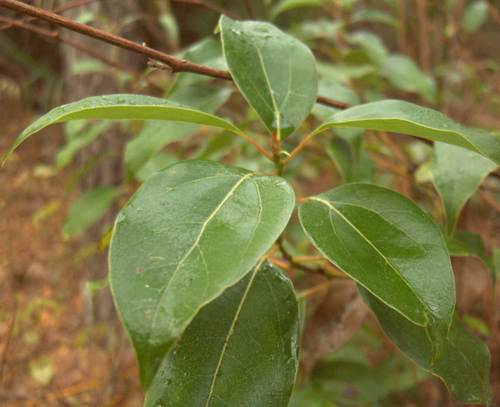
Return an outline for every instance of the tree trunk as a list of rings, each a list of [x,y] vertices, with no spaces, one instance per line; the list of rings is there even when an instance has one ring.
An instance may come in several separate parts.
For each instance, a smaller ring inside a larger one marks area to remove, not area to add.
[[[111,150],[113,154],[107,154],[80,179],[79,186],[82,192],[90,190],[99,186],[114,186],[122,184],[124,177],[121,151],[123,150],[125,135],[120,132],[119,128],[115,127],[101,135],[92,143],[80,151],[76,159],[77,165],[82,166]],[[71,75],[71,68],[74,63],[82,59],[89,59],[88,55],[70,46],[62,44],[61,51],[64,69],[65,82],[67,87],[67,101],[71,102],[91,96],[116,93],[120,90],[114,78],[97,73],[81,75]],[[138,15],[141,11],[143,6],[139,0],[119,0],[115,1],[101,1],[85,6],[85,10],[92,12],[95,16],[106,15],[110,23],[123,21],[126,16],[132,14]],[[89,47],[109,56],[118,54],[120,62],[125,65],[137,69],[145,66],[146,61],[142,57],[70,31],[65,30],[64,36],[85,46]],[[109,288],[97,292],[94,302],[88,301],[87,322],[97,321],[109,324],[116,320],[113,301]],[[107,253],[97,254],[91,268],[87,270],[82,279],[86,280],[97,280],[105,278],[108,272]],[[113,208],[103,219],[91,228],[84,239],[87,244],[97,242],[102,236],[102,230],[105,225],[112,224],[117,214],[117,208]],[[134,24],[129,24],[126,31],[118,34],[139,43],[144,41],[140,36],[141,30]],[[76,19],[84,8],[80,7],[64,13],[68,18]],[[59,5],[71,3],[75,0],[60,0]],[[94,24],[97,28],[106,29],[102,24]]]

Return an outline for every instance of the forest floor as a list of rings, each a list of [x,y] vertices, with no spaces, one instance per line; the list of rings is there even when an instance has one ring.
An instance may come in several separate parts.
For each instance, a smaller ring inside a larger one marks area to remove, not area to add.
[[[140,388],[134,352],[120,328],[111,328],[86,322],[85,297],[86,283],[82,277],[84,269],[91,260],[94,247],[84,247],[77,241],[64,241],[61,231],[68,209],[76,197],[72,192],[68,193],[64,190],[73,175],[71,169],[53,175],[50,165],[63,140],[60,127],[52,126],[20,146],[0,171],[0,405],[7,407],[60,406],[142,406],[143,398]],[[34,114],[26,111],[16,102],[0,99],[0,156],[3,157],[14,140],[34,118]]]

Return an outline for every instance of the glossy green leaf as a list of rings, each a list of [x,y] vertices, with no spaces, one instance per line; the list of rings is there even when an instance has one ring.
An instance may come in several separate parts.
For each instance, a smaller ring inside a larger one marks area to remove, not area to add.
[[[413,202],[397,192],[370,184],[347,184],[307,200],[299,209],[300,222],[311,241],[333,263],[385,303],[410,321],[423,327],[431,338],[437,357],[443,348],[455,305],[455,291],[453,275],[445,241],[436,224]]]
[[[310,112],[315,102],[317,95],[317,73],[314,57],[310,50],[301,42],[287,35],[269,23],[257,22],[236,22],[223,15],[219,23],[222,39],[224,57],[235,82],[242,93],[261,118],[268,129],[274,132],[282,139],[286,138],[300,125]]]
[[[423,73],[414,61],[403,55],[398,55],[394,54],[388,56],[383,62],[382,75],[393,85],[397,88],[404,91],[419,93],[424,99],[430,103],[436,103],[437,92],[435,83],[433,79]]]
[[[465,148],[483,155],[500,165],[500,139],[487,132],[462,126],[439,112],[403,101],[393,100],[385,100],[356,106],[334,114],[314,132],[315,134],[332,127],[347,127],[371,129],[407,134],[431,140],[438,141]]]
[[[63,233],[67,239],[83,232],[106,213],[111,206],[115,198],[121,193],[118,188],[110,187],[99,187],[87,192],[73,205],[63,226]]]
[[[172,121],[168,122],[152,120],[145,123],[140,134],[128,143],[125,150],[125,161],[127,181],[131,181],[137,172],[157,153],[168,144],[177,141],[190,137],[199,129],[198,125]],[[185,87],[174,93],[169,96],[169,101],[175,102],[212,115],[222,104],[224,104],[232,93],[230,88],[220,87],[194,86],[192,87]]]
[[[146,396],[145,407],[210,406],[226,405],[243,407],[265,406],[284,407],[288,405],[294,385],[298,363],[299,323],[298,306],[291,282],[283,272],[269,263],[265,262],[249,273],[239,282],[226,290],[216,299],[202,308],[185,331],[181,339],[162,364]]]
[[[326,5],[324,0],[280,0],[274,4],[269,13],[269,19],[274,20],[277,16],[286,11],[302,7],[314,7]]]
[[[474,233],[456,230],[451,240],[447,242],[449,252],[450,256],[455,256],[459,257],[466,256],[473,256],[482,261],[487,268],[492,280],[492,285],[494,288],[496,281],[496,268],[492,259],[487,256],[485,245],[483,239],[480,235]]]
[[[280,177],[256,174],[242,169],[214,162],[193,160],[178,163],[153,174],[143,185],[124,208],[117,219],[110,248],[110,280],[117,307],[137,353],[143,389],[147,390],[161,362],[201,307],[219,296],[223,290],[240,280],[279,236],[289,219],[294,205],[294,194],[290,185]]]
[[[225,120],[183,105],[163,99],[148,96],[127,94],[117,94],[104,96],[90,97],[77,102],[57,107],[31,124],[15,141],[4,158],[3,163],[17,146],[32,134],[52,124],[73,120],[88,119],[127,119],[150,120],[166,120],[203,125],[221,128],[241,134],[240,130]]]
[[[476,191],[488,174],[496,169],[497,165],[489,159],[474,152],[454,146],[441,143],[435,143],[434,148],[433,160],[430,167],[434,183],[443,202],[446,215],[446,230],[448,239],[451,237],[461,210],[467,201]]]
[[[488,6],[486,3],[487,0],[475,0],[468,4],[465,9],[463,15],[462,26],[465,31],[470,34],[476,32],[484,23],[488,17],[489,13]]]
[[[464,403],[477,403],[489,405],[492,399],[492,395],[488,377],[490,365],[490,355],[488,349],[484,343],[467,331],[455,311],[451,326],[441,355],[438,359],[433,361],[432,354],[432,345],[424,328],[414,324],[386,305],[358,284],[358,288],[363,298],[374,312],[382,328],[387,335],[402,351],[419,365],[442,379],[446,384],[451,395],[457,400]]]

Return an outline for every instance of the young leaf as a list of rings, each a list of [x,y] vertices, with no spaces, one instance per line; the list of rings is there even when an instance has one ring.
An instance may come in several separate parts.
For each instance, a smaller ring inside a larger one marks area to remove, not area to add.
[[[495,286],[496,278],[496,269],[493,260],[487,256],[485,245],[483,239],[480,235],[474,233],[456,230],[451,240],[447,242],[448,248],[450,255],[459,257],[466,256],[473,256],[482,261],[488,270],[491,278],[493,287]]]
[[[227,70],[227,67],[223,56],[221,44],[213,38],[207,38],[196,43],[189,47],[182,55],[182,59],[195,63],[218,69]],[[174,84],[170,90],[169,95],[186,86],[208,81],[212,80],[212,78],[188,72],[182,72],[178,74]]]
[[[129,201],[117,219],[110,248],[110,281],[117,307],[137,353],[143,389],[147,390],[162,360],[170,351],[181,334],[202,306],[210,302],[245,275],[278,237],[289,220],[294,204],[294,194],[290,185],[280,177],[255,174],[242,169],[214,162],[192,160],[175,164],[152,175]]]
[[[455,290],[452,269],[445,242],[436,224],[413,202],[397,192],[370,184],[348,184],[307,200],[300,206],[299,213],[300,222],[311,241],[328,259],[390,307],[428,332],[434,346],[435,357],[439,355],[445,343],[455,304]]]
[[[187,328],[179,342],[163,362],[146,396],[145,407],[168,406],[212,406],[220,404],[243,407],[265,406],[284,407],[288,405],[294,385],[298,363],[299,321],[298,306],[290,280],[283,272],[268,262],[264,262],[249,273],[239,282],[226,290],[216,299],[202,308]]]
[[[127,180],[130,182],[136,174],[151,158],[167,144],[190,137],[198,130],[199,126],[192,124],[177,122],[168,122],[156,121],[147,121],[144,125],[141,133],[127,144],[125,151],[125,161]],[[211,114],[217,110],[220,106],[226,102],[232,92],[230,88],[220,87],[194,86],[183,88],[169,96],[169,100],[173,102],[179,103],[184,106],[189,106],[200,111]]]
[[[68,137],[68,143],[58,151],[56,158],[56,167],[59,169],[69,164],[79,150],[90,143],[101,134],[109,129],[114,122],[110,120],[104,120],[97,124],[88,126],[73,137]]]
[[[276,133],[281,140],[290,135],[303,121],[312,109],[317,96],[317,72],[314,58],[310,50],[301,42],[285,34],[274,26],[268,23],[258,22],[236,22],[225,16],[221,16],[219,27],[221,32],[224,56],[228,67],[235,82],[242,93],[261,118],[268,129]]]
[[[17,146],[29,136],[51,124],[73,120],[86,119],[124,119],[155,120],[167,120],[204,125],[221,128],[241,134],[240,130],[225,120],[183,105],[163,99],[148,96],[127,94],[117,94],[104,96],[90,97],[77,102],[61,106],[52,110],[31,124],[15,141],[4,158],[3,163]]]
[[[326,147],[327,152],[332,159],[335,163],[339,171],[343,178],[345,183],[349,183],[353,181],[354,170],[356,165],[356,160],[353,149],[348,141],[340,137],[333,137],[328,143]]]
[[[414,61],[403,55],[393,54],[395,55],[390,55],[383,61],[382,74],[391,83],[397,88],[405,91],[418,93],[426,100],[430,103],[435,103],[437,96],[436,85],[433,79],[422,72],[419,67]]]
[[[386,131],[407,134],[431,140],[438,141],[468,149],[489,158],[500,166],[500,139],[487,132],[462,126],[439,112],[406,102],[395,100],[385,100],[356,106],[334,114],[324,123],[314,131],[313,135],[332,127],[351,127]]]
[[[377,35],[367,31],[357,31],[350,34],[344,34],[344,37],[347,42],[352,45],[357,45],[361,47],[366,53],[371,60],[378,65],[382,64],[388,55],[388,51],[386,47],[381,38]]]
[[[475,0],[468,4],[465,9],[463,14],[462,27],[467,33],[471,34],[477,31],[484,23],[487,19],[489,15],[488,9],[488,5],[482,0]]]
[[[63,233],[67,239],[83,232],[106,213],[112,204],[115,198],[120,194],[120,190],[118,188],[110,187],[99,187],[87,192],[73,205],[70,211],[63,227]]]
[[[413,323],[385,304],[358,284],[359,292],[375,314],[381,327],[387,335],[402,351],[419,365],[442,379],[453,397],[457,400],[464,403],[477,403],[489,405],[492,399],[492,395],[488,377],[490,365],[490,354],[485,344],[466,330],[455,311],[453,320],[440,357],[433,361],[432,354],[432,345],[425,329]]]
[[[434,183],[440,195],[444,205],[446,216],[446,233],[449,240],[452,236],[459,214],[463,206],[466,202],[474,193],[489,173],[496,169],[497,165],[489,159],[471,151],[454,146],[441,143],[435,143],[434,148],[433,162],[430,167]]]
[[[269,14],[269,19],[274,20],[277,16],[286,11],[302,7],[310,7],[325,6],[325,0],[280,0],[270,9]]]

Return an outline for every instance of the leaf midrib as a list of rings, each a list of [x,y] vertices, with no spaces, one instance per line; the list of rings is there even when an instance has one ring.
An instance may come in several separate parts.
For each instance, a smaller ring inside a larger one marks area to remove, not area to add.
[[[239,304],[231,325],[226,336],[219,360],[215,370],[213,374],[213,378],[211,386],[210,391],[207,397],[207,402],[205,407],[208,407],[212,397],[217,377],[217,373],[219,372],[226,350],[228,344],[230,339],[231,333],[241,312],[241,310],[246,299],[249,291],[252,285],[256,275],[259,270],[265,259],[263,257],[257,265],[252,275]]]
[[[409,120],[398,118],[386,117],[388,118],[373,118],[353,119],[341,121],[330,121],[320,126],[313,134],[316,134],[325,130],[331,127],[359,127],[352,123],[360,123],[360,128],[371,129],[371,126],[361,127],[363,126],[361,122],[379,122],[388,121],[408,123],[419,128],[441,133],[457,135],[469,145],[471,146],[470,150],[474,151],[490,159],[491,158],[471,142],[465,135],[454,130],[446,130],[428,126]],[[407,134],[431,140],[444,142],[433,138],[418,134],[414,134],[406,131],[402,131],[401,134]],[[463,127],[467,130],[469,128]],[[460,125],[457,122],[456,125]],[[445,142],[443,143],[452,144]]]
[[[336,213],[356,231],[370,246],[374,248],[385,261],[402,280],[415,295],[415,296],[429,313],[433,314],[432,313],[428,306],[423,302],[421,298],[415,291],[405,278],[379,250],[372,242],[368,239],[339,211],[327,201],[317,197],[312,197],[308,199],[319,201],[324,204]],[[409,318],[391,305],[386,303],[385,301],[381,299],[386,305],[394,309],[403,316],[408,319]],[[422,326],[414,321],[411,321],[417,325]]]
[[[220,210],[224,204],[234,192],[244,181],[246,179],[255,174],[249,173],[244,176],[235,184],[216,208],[203,224],[202,228],[201,228],[196,240],[186,254],[178,264],[173,274],[163,292],[156,308],[149,335],[149,340],[154,331],[159,313],[159,310],[180,268],[184,262],[198,245],[202,235],[206,227],[216,214]],[[151,351],[153,347],[148,339],[147,353],[148,353],[146,368],[148,370],[151,358]]]

